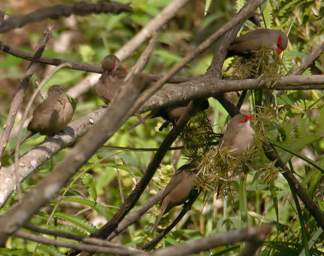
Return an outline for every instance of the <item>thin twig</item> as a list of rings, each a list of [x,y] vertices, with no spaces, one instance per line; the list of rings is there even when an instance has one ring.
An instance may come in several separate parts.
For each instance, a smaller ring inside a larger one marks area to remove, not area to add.
[[[35,64],[36,59],[41,56],[50,37],[51,33],[51,29],[46,29],[43,36],[39,42],[37,46],[34,54],[32,55],[30,60],[31,62],[26,71],[26,73],[20,83],[19,87],[14,96],[11,103],[9,112],[5,127],[3,131],[0,136],[0,167],[1,165],[1,161],[4,150],[5,152],[6,145],[8,141],[13,127],[15,122],[16,116],[22,104],[26,90],[29,85],[30,80],[32,76],[36,71]]]
[[[39,243],[53,245],[55,246],[68,248],[82,250],[90,252],[94,252],[111,253],[119,255],[146,255],[148,254],[143,251],[141,251],[137,249],[122,247],[106,247],[103,242],[101,245],[91,245],[83,243],[78,243],[78,244],[62,241],[50,239],[21,231],[17,231],[14,235],[20,238],[33,241]]]
[[[39,57],[38,59],[34,59],[33,61],[39,63],[56,66],[60,65],[67,62],[70,66],[68,67],[71,69],[88,72],[102,74],[102,69],[100,66],[91,64],[68,60],[65,59],[55,58]],[[33,58],[33,54],[7,45],[0,41],[0,50],[13,56],[31,61]],[[187,81],[193,78],[189,77],[173,77],[168,80],[168,82],[173,83],[178,83]],[[146,74],[147,78],[152,81],[156,81],[160,79],[163,75],[151,74]],[[79,96],[72,93],[74,90],[69,90],[72,97]]]
[[[147,151],[149,152],[154,151],[158,151],[159,148],[145,148],[129,147],[117,146],[109,145],[105,145],[102,147],[107,148],[118,150],[122,150],[137,151]],[[179,150],[183,149],[183,146],[174,146],[176,147],[171,147],[168,149],[169,151],[172,150]]]
[[[139,207],[136,209],[130,212],[118,225],[118,226],[113,232],[107,239],[107,240],[111,240],[126,229],[129,226],[133,224],[139,220],[143,215],[157,203],[161,200],[164,194],[164,190],[160,191],[150,198]]]
[[[148,45],[143,52],[140,57],[127,75],[126,80],[131,76],[135,74],[139,74],[142,71],[149,60],[150,57],[155,47],[157,38],[157,34],[154,34],[148,44]]]
[[[324,50],[324,41],[318,45],[314,47],[313,48],[310,54],[305,57],[302,61],[299,67],[292,71],[291,74],[296,75],[302,74],[320,55]]]
[[[2,22],[1,21],[0,28],[0,33],[8,32],[10,30],[24,26],[30,23],[37,22],[46,19],[57,19],[61,17],[67,17],[73,14],[82,16],[91,14],[92,13],[111,13],[118,14],[122,12],[128,12],[132,11],[131,6],[118,3],[101,2],[97,3],[78,2],[78,3],[63,5],[63,4],[46,7],[38,9],[26,15],[22,16],[16,16],[10,17]]]
[[[245,241],[249,241],[259,239],[264,240],[267,235],[271,232],[271,225],[262,225],[258,227],[240,229],[242,230],[231,231],[221,234],[214,235],[204,238],[192,241],[192,240],[185,243],[179,245],[171,246],[154,251],[149,255],[156,256],[177,256],[190,255],[209,250],[214,248],[218,246],[226,245],[240,242]]]
[[[178,215],[169,226],[162,231],[159,235],[147,243],[142,246],[141,248],[145,250],[150,250],[152,249],[166,236],[178,223],[191,208],[193,204],[199,195],[199,192],[195,190],[195,193],[192,195],[187,203],[185,203],[181,211]]]
[[[189,0],[173,0],[156,16],[145,25],[140,32],[139,32],[129,41],[121,48],[117,51],[115,55],[121,60],[125,60],[127,58],[140,46],[157,31],[164,25],[174,16],[178,13],[178,12]]]

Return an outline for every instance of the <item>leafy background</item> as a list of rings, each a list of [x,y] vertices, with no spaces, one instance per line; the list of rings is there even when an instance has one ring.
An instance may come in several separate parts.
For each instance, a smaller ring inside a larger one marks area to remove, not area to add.
[[[178,225],[158,246],[162,247],[233,229],[265,223],[274,223],[273,231],[260,251],[260,255],[322,255],[324,249],[322,244],[323,232],[291,192],[287,183],[276,168],[266,161],[263,153],[257,152],[254,158],[256,162],[247,174],[233,180],[225,196],[211,191],[197,200],[192,209]],[[126,150],[118,150],[103,146],[51,203],[34,216],[32,223],[54,230],[61,230],[81,235],[87,235],[93,232],[112,216],[140,178],[154,152]],[[266,136],[276,145],[281,157],[290,167],[311,196],[323,209],[324,123],[323,91],[284,91],[272,93],[273,101],[271,106],[263,109],[255,122],[255,127],[263,127]],[[124,44],[167,4],[170,0],[134,0],[130,2],[134,10],[133,14],[108,15],[103,14],[69,18],[30,24],[24,28],[1,35],[1,40],[25,50],[32,50],[48,23],[56,24],[53,36],[43,56],[57,57],[98,64],[105,55],[115,52]],[[160,31],[158,44],[144,72],[152,73],[165,72],[198,44],[230,18],[244,4],[245,0],[231,1],[194,0],[183,9]],[[311,48],[323,39],[323,3],[319,0],[271,0],[262,5],[262,27],[277,28],[289,33],[290,42],[282,60],[285,73],[298,65]],[[157,131],[163,120],[152,119],[132,130],[128,129],[138,121],[135,117],[129,120],[107,144],[117,146],[158,148],[168,129],[162,132]],[[10,100],[26,67],[25,61],[0,52],[1,83],[0,92],[0,123],[4,125],[10,104]],[[187,162],[186,158],[177,151],[170,151],[165,158],[157,174],[138,203],[138,206],[165,185],[176,168]],[[65,249],[11,238],[6,249],[0,249],[0,255],[64,255]],[[158,212],[158,206],[151,210],[117,239],[124,244],[133,246],[142,244],[151,238],[150,229]],[[37,8],[59,3],[71,3],[75,1],[38,1],[34,0],[16,1],[7,0],[0,3],[0,9],[11,15],[26,13]],[[67,148],[56,155],[23,183],[23,190],[28,191],[53,169],[54,165],[64,158]],[[228,114],[215,100],[209,99],[211,107],[207,113],[215,133],[222,132]],[[58,83],[69,89],[84,77],[87,73],[65,69],[60,71],[46,86]],[[179,73],[185,76],[204,74],[212,58],[212,51],[207,51]],[[104,104],[91,91],[80,97],[74,120]],[[239,244],[217,248],[203,255],[236,255],[240,249]],[[305,74],[323,74],[324,54],[307,70]],[[244,108],[255,112],[257,93],[249,93]],[[23,152],[42,141],[44,137],[35,136],[22,146]],[[133,66],[145,45],[124,62],[129,67]],[[161,221],[165,226],[179,210],[179,206]],[[228,68],[233,60],[229,58],[224,65],[225,75],[229,77],[233,75]],[[1,213],[17,201],[17,195],[12,195]],[[37,80],[41,80],[47,69],[39,69]],[[247,22],[243,31],[254,28],[253,23]],[[62,48],[63,38],[69,38],[68,43]],[[237,100],[237,94],[229,94],[233,101]],[[7,154],[6,161],[10,165],[13,161]],[[9,146],[9,152],[15,145],[14,139]]]

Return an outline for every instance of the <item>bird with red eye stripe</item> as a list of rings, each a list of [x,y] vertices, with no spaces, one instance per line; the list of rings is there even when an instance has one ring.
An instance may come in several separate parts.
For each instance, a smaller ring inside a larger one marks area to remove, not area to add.
[[[278,57],[287,47],[288,43],[288,38],[286,34],[280,30],[266,29],[256,29],[245,34],[235,39],[229,47],[228,52],[228,56],[238,55],[246,57],[252,55],[257,51],[261,49],[273,49]]]
[[[232,117],[228,123],[221,142],[221,148],[226,148],[232,156],[236,156],[241,154],[247,150],[253,145],[255,138],[255,132],[251,125],[251,120],[253,119],[253,115],[249,114],[238,114]]]

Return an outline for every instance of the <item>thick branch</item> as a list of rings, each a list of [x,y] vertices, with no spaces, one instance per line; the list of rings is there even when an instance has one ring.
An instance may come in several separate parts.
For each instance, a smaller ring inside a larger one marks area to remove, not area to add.
[[[11,208],[4,214],[0,218],[0,243],[2,244],[6,241],[8,237],[28,221],[35,212],[53,198],[59,191],[85,162],[95,153],[97,149],[105,143],[128,118],[128,111],[142,91],[144,87],[139,78],[129,80],[122,88],[121,91],[108,107],[103,116],[86,135],[85,134],[65,158],[62,164],[58,165],[54,170],[35,187],[25,195],[21,202]]]
[[[40,21],[48,18],[53,19],[57,19],[63,16],[65,17],[69,16],[73,14],[82,16],[91,14],[92,13],[111,13],[118,14],[122,12],[129,12],[132,10],[130,6],[117,3],[109,2],[101,2],[93,4],[91,3],[82,2],[68,5],[55,5],[51,7],[47,7],[38,9],[26,15],[22,16],[14,16],[7,19],[0,23],[0,33],[8,32],[10,30],[24,26],[27,24]]]
[[[161,249],[155,251],[150,255],[155,256],[177,256],[190,255],[215,248],[215,247],[225,245],[236,243],[244,241],[259,240],[264,240],[267,235],[271,232],[271,226],[267,225],[262,225],[262,226],[251,228],[247,228],[235,231],[231,231],[223,234],[214,235],[209,237],[187,242],[180,245],[172,246]]]
[[[284,77],[277,81],[275,85],[270,88],[266,85],[267,81],[256,79],[234,80],[220,80],[210,76],[205,76],[198,79],[194,79],[187,82],[174,85],[171,84],[163,88],[147,102],[141,110],[142,111],[156,109],[160,108],[162,106],[170,106],[178,104],[181,102],[185,102],[189,100],[200,98],[206,98],[220,93],[245,90],[249,89],[268,88],[274,90],[311,90],[315,89],[322,90],[324,89],[324,75],[302,76],[293,76]]]

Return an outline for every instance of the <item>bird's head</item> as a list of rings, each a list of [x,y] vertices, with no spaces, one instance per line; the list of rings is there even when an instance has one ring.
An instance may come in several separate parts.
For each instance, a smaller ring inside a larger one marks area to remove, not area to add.
[[[239,121],[240,124],[245,124],[249,122],[249,121],[253,119],[253,115],[249,114],[242,114]]]
[[[64,88],[62,86],[58,85],[54,85],[50,87],[48,91],[48,95],[51,96],[64,94],[65,92]]]
[[[103,60],[102,59],[101,66],[105,73],[106,72],[111,73],[117,70],[118,67],[120,63],[120,61],[115,55],[109,54],[111,55],[107,55]]]
[[[278,35],[276,41],[276,49],[275,47],[276,55],[278,56],[287,48],[288,40],[287,36],[282,32],[280,31],[278,31]]]

